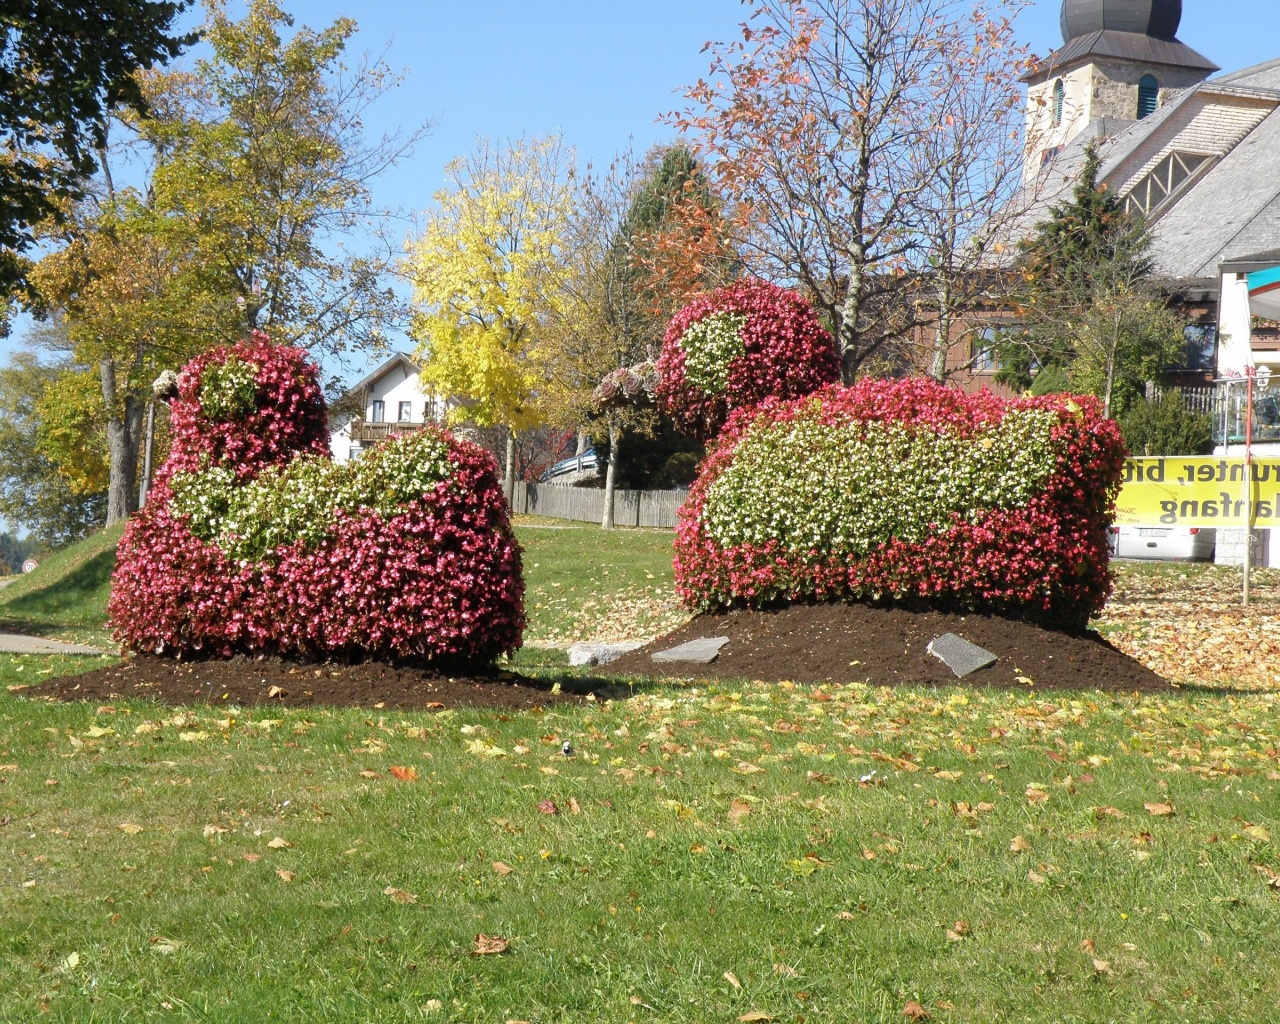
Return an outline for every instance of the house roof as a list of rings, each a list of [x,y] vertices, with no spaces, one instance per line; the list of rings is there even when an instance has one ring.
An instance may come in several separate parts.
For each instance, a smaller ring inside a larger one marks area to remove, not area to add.
[[[1236,138],[1224,138],[1214,162],[1198,175],[1152,220],[1153,254],[1159,276],[1184,282],[1217,279],[1219,264],[1273,248],[1280,239],[1280,62],[1278,58],[1185,89],[1148,117],[1135,121],[1097,119],[1061,149],[1039,176],[1014,197],[1009,232],[1013,238],[1025,237],[1050,215],[1053,206],[1067,200],[1084,164],[1088,144],[1097,141],[1102,159],[1100,180],[1120,189],[1161,152],[1178,148],[1177,135],[1208,102],[1239,100],[1260,111],[1259,122]]]
[[[1063,71],[1073,66],[1101,57],[1143,64],[1165,66],[1202,71],[1209,74],[1221,69],[1213,62],[1177,39],[1163,39],[1140,33],[1106,29],[1092,32],[1071,39],[1062,47],[1051,54],[1023,77],[1023,81],[1030,81]]]
[[[421,369],[420,365],[416,362],[406,353],[395,353],[346,392],[346,396],[353,396],[371,386],[393,369],[403,366],[407,374],[418,374]]]

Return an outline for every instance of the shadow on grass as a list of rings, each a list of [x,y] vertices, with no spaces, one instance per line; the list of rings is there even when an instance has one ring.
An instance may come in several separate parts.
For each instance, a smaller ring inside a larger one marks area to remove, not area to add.
[[[53,580],[46,586],[26,592],[5,601],[0,590],[0,630],[41,635],[68,627],[103,628],[102,620],[111,571],[115,563],[115,550],[111,549],[99,553],[68,573]]]

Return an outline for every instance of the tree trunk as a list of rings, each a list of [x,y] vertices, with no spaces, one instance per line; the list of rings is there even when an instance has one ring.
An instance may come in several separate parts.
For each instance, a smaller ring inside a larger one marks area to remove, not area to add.
[[[155,400],[147,402],[146,424],[143,439],[143,461],[142,474],[138,490],[138,506],[139,510],[145,506],[151,478],[154,439]]]
[[[104,359],[100,364],[100,379],[105,406],[108,411],[107,434],[109,467],[108,502],[106,525],[110,526],[127,518],[136,508],[137,465],[144,403],[135,396],[126,395],[122,402],[118,400],[114,360]]]
[[[945,382],[947,374],[946,368],[947,358],[951,344],[950,334],[951,322],[951,289],[945,281],[939,286],[938,299],[938,315],[930,375],[940,383]],[[945,276],[946,271],[939,271]]]
[[[585,452],[588,446],[589,440],[588,435],[585,429],[578,429],[575,456],[582,456]]]
[[[611,416],[609,422],[609,433],[610,451],[606,472],[604,492],[604,506],[601,525],[603,529],[608,530],[614,528],[614,517],[615,471],[620,440],[620,430],[615,419]]]
[[[1119,327],[1117,322],[1114,326],[1106,364],[1106,373],[1104,395],[1104,417],[1110,419],[1111,415],[1112,398],[1119,339]]]
[[[515,453],[516,431],[509,426],[507,430],[504,475],[504,493],[510,506],[514,500],[515,474]]]

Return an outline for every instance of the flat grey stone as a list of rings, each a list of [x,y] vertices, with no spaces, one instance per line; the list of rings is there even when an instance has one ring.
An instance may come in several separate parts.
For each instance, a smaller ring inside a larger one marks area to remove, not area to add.
[[[102,649],[54,640],[0,632],[0,652],[22,654],[75,654],[98,655],[110,653]]]
[[[609,664],[623,655],[644,645],[643,640],[614,643],[590,643],[582,642],[576,643],[568,649],[569,662],[571,666],[593,666]]]
[[[666,650],[653,653],[650,658],[655,662],[663,663],[678,662],[708,664],[716,659],[721,648],[729,642],[728,636],[696,639]]]
[[[932,639],[927,647],[928,653],[938,658],[951,669],[957,677],[963,677],[994,664],[999,660],[998,656],[952,633],[948,633]]]

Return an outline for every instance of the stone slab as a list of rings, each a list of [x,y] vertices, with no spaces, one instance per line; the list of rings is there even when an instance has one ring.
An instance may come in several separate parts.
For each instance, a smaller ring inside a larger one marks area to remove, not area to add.
[[[98,655],[112,653],[105,650],[77,644],[17,634],[0,633],[0,652],[20,654],[75,654]]]
[[[957,677],[961,678],[994,664],[999,660],[998,656],[952,633],[948,633],[932,639],[927,647],[928,653],[936,657],[949,667]]]
[[[605,665],[615,661],[623,655],[644,645],[643,640],[613,643],[592,643],[582,642],[576,643],[568,649],[569,664],[576,667]]]
[[[709,664],[717,658],[721,648],[729,642],[729,637],[717,637],[696,639],[666,650],[655,652],[650,656],[653,661],[659,663],[682,663]]]

